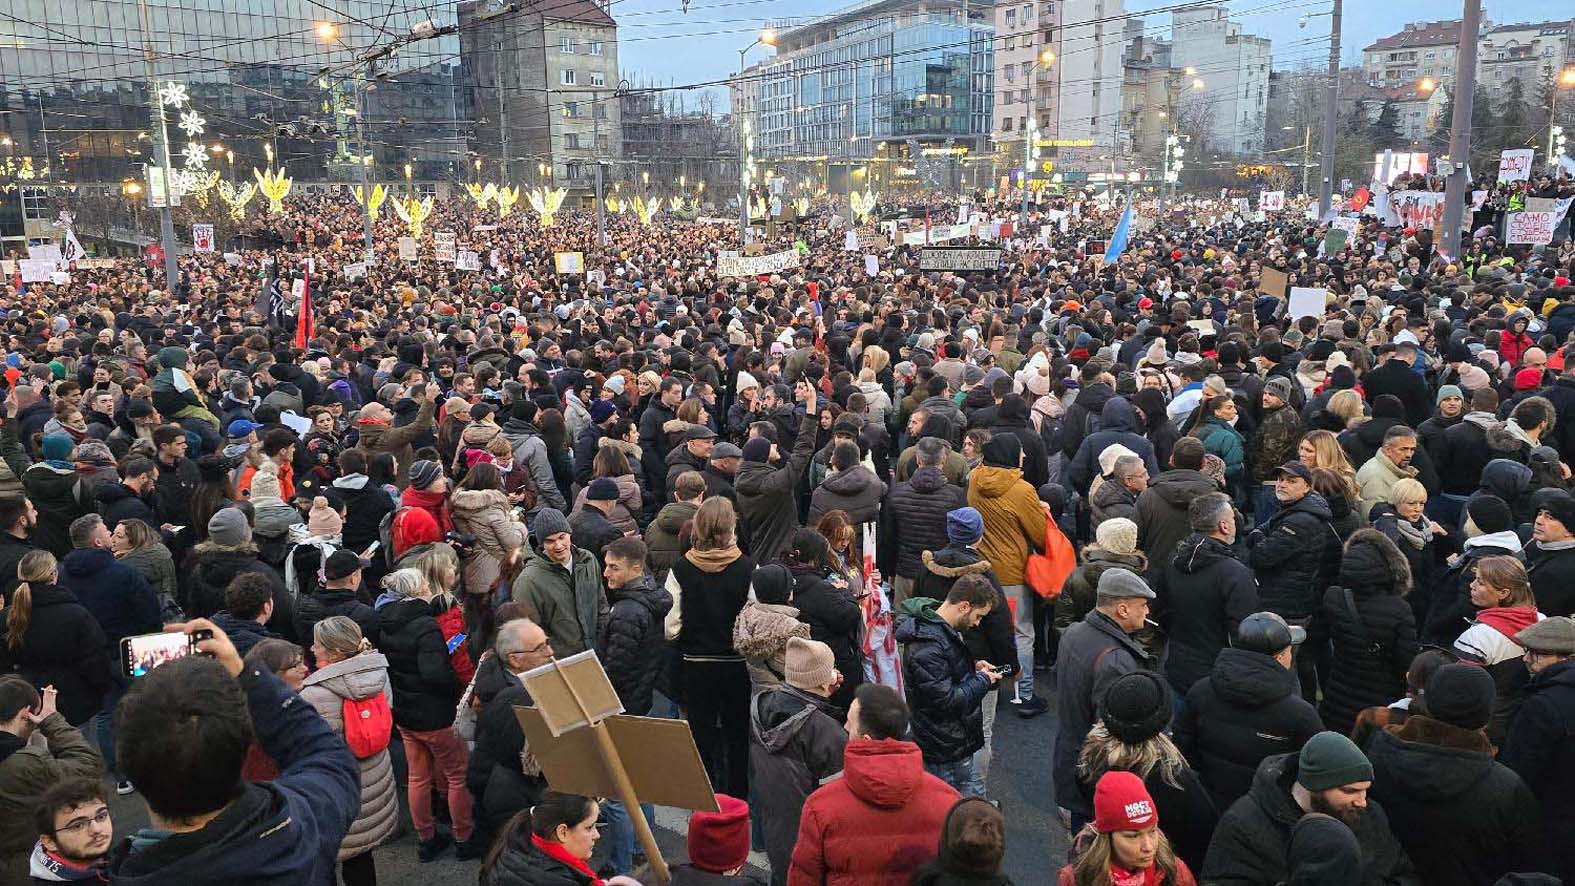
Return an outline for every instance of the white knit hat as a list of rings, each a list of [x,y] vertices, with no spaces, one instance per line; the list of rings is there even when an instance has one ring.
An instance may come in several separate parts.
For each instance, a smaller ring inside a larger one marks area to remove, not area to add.
[[[1097,456],[1101,471],[1101,476],[1109,476],[1114,469],[1116,461],[1123,456],[1137,456],[1135,452],[1121,444],[1111,444],[1103,449]]]
[[[750,388],[760,388],[759,383],[752,374],[745,371],[740,371],[737,375],[735,390],[741,392]]]
[[[1137,551],[1138,531],[1136,524],[1130,519],[1122,517],[1114,517],[1102,521],[1095,529],[1096,542],[1100,548],[1111,553],[1131,555]]]

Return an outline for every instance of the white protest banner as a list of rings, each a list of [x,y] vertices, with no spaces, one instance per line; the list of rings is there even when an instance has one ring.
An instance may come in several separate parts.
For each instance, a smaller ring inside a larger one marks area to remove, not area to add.
[[[210,224],[193,224],[192,231],[194,250],[200,253],[214,252],[214,226]]]
[[[1259,204],[1259,211],[1279,211],[1284,209],[1285,201],[1285,195],[1284,191],[1267,191],[1262,193]]]
[[[1435,226],[1441,221],[1446,196],[1442,192],[1420,191],[1394,191],[1389,196],[1400,227],[1414,227],[1419,230],[1435,230]]]
[[[926,247],[920,253],[920,270],[927,271],[995,271],[999,268],[1003,250],[999,248],[989,247]]]
[[[1359,225],[1358,219],[1351,217],[1337,217],[1331,221],[1331,228],[1345,231],[1347,235],[1348,239],[1354,239],[1358,233]]]
[[[417,242],[414,237],[404,236],[398,239],[398,251],[399,257],[402,261],[413,262],[417,260],[418,250]]]
[[[59,246],[52,243],[37,245],[28,245],[29,258],[36,261],[46,261],[58,265],[62,260],[62,253]]]
[[[1505,244],[1510,245],[1545,245],[1551,242],[1555,225],[1552,212],[1519,212],[1507,214]]]
[[[18,263],[18,269],[23,283],[48,281],[56,269],[56,262],[51,260],[29,259],[20,259]]]
[[[699,216],[694,221],[699,224],[707,224],[724,225],[737,224],[738,218],[717,217],[709,216]]]
[[[1507,149],[1501,152],[1498,174],[1498,181],[1503,182],[1525,181],[1529,179],[1534,155],[1534,149],[1527,148],[1523,149]]]
[[[1291,287],[1289,295],[1288,317],[1292,320],[1305,316],[1320,318],[1324,316],[1327,300],[1327,292],[1325,288]]]
[[[582,252],[555,252],[554,261],[555,272],[559,274],[582,274],[584,270],[584,257]]]
[[[876,276],[879,272],[879,261],[877,256],[873,255],[864,255],[864,265],[866,274],[871,277]]]
[[[844,246],[844,251],[857,251],[859,247],[857,233],[851,229],[845,233]]]
[[[1560,155],[1557,160],[1557,167],[1561,173],[1575,180],[1575,157],[1571,157],[1567,155]]]
[[[59,271],[53,271],[50,276],[50,282],[56,285],[64,285],[69,283],[71,279],[69,272]]]
[[[1575,196],[1554,200],[1551,211],[1553,215],[1553,223],[1556,228],[1570,210],[1572,204],[1575,204]]]
[[[230,266],[235,267],[239,267],[242,263],[242,257],[239,253],[227,252],[222,256],[225,263]]]
[[[465,250],[457,252],[455,263],[456,270],[471,271],[479,271],[480,267],[479,252]]]
[[[1487,197],[1488,192],[1485,190],[1472,190],[1471,210],[1474,212],[1481,209]]]
[[[364,262],[350,264],[345,266],[344,273],[348,280],[355,280],[365,278],[367,271],[367,264]]]
[[[773,273],[799,266],[799,252],[795,249],[790,249],[780,252],[766,255],[727,257],[719,257],[717,268],[719,276],[728,277],[751,276]]]
[[[439,231],[433,233],[434,257],[438,262],[453,262],[455,258],[456,246],[456,236],[455,232]]]

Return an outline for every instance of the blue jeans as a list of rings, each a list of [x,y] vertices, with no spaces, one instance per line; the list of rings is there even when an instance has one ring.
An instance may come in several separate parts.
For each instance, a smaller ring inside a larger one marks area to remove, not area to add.
[[[608,863],[616,873],[626,874],[633,868],[633,856],[637,841],[635,827],[622,802],[615,800],[606,800],[602,808],[609,830],[608,841]],[[651,804],[641,803],[640,807],[650,827],[654,828],[654,808]]]
[[[1018,697],[1025,700],[1033,697],[1034,669],[1034,640],[1035,636],[1033,619],[1034,594],[1026,584],[1004,585],[1003,590],[1008,598],[1013,601],[1016,609],[1014,616],[1014,636],[1020,671],[1017,683]]]
[[[964,796],[985,796],[984,786],[980,782],[973,764],[973,757],[971,755],[954,762],[937,764],[927,761],[923,763],[925,771],[947,783]]]
[[[118,777],[118,770],[116,764],[113,728],[113,715],[119,702],[129,687],[116,681],[111,686],[104,699],[103,708],[91,718],[83,722],[79,728],[86,739],[97,746],[104,760],[107,773]]]

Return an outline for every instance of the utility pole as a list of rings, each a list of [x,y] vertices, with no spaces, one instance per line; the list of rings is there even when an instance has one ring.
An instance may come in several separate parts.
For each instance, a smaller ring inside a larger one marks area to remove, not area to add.
[[[1334,162],[1336,148],[1341,37],[1343,0],[1332,0],[1330,51],[1328,72],[1329,80],[1326,101],[1321,164],[1321,188],[1319,202],[1319,221],[1328,216],[1332,206]],[[1475,34],[1473,33],[1472,52],[1475,56]]]
[[[369,267],[375,264],[376,258],[374,242],[374,232],[370,209],[372,194],[369,182],[369,167],[370,157],[367,153],[364,135],[365,93],[370,86],[373,78],[373,63],[369,60],[365,65],[361,83],[356,85],[356,123],[359,176],[362,196],[361,204],[364,242],[364,261]]]
[[[139,14],[144,46],[144,57],[151,109],[154,117],[155,158],[161,169],[165,204],[160,209],[160,225],[166,277],[165,286],[166,294],[174,298],[180,279],[175,234],[171,205],[177,198],[170,164],[165,110],[159,92],[159,86],[156,76],[156,59],[151,40],[151,31],[146,0],[138,0]],[[153,190],[149,188],[150,206],[153,199]]]
[[[1465,0],[1457,52],[1457,81],[1451,129],[1449,157],[1451,170],[1445,181],[1445,203],[1439,240],[1442,250],[1453,260],[1458,260],[1461,254],[1461,225],[1470,183],[1467,176],[1471,149],[1471,125],[1477,63],[1481,0]]]
[[[1305,195],[1309,193],[1310,150],[1310,123],[1304,127],[1304,137],[1302,171],[1302,194]]]
[[[497,50],[492,53],[492,84],[498,95],[498,178],[506,186],[509,182],[509,106],[503,99],[503,40],[498,40]]]
[[[592,114],[593,118],[593,155],[595,162],[595,195],[597,227],[597,244],[599,249],[605,247],[606,243],[604,208],[603,177],[602,160],[600,154],[600,115],[603,110],[599,100],[599,92],[593,92]]]

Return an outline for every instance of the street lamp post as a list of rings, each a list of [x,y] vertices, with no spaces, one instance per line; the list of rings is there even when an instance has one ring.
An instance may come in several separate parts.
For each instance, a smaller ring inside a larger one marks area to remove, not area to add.
[[[1575,66],[1564,68],[1552,85],[1550,102],[1548,164],[1556,167],[1561,151],[1559,143],[1563,134],[1562,127],[1558,126],[1556,114],[1558,92],[1563,88],[1575,88]]]
[[[1037,154],[1037,118],[1033,112],[1037,105],[1038,95],[1032,79],[1035,73],[1035,69],[1052,64],[1055,59],[1055,53],[1048,49],[1042,53],[1024,69],[1023,74],[1028,83],[1028,88],[1033,99],[1027,127],[1024,131],[1024,154],[1021,184],[1022,188],[1018,236],[1026,238],[1029,195],[1029,178],[1034,158]]]
[[[750,44],[740,50],[738,91],[735,99],[734,116],[737,121],[739,133],[739,215],[741,244],[745,245],[749,244],[749,202],[748,198],[749,180],[749,150],[753,137],[750,133],[748,121],[741,109],[744,86],[743,79],[745,68],[745,58],[749,50],[758,45],[775,45],[776,37],[773,31],[766,29]]]

